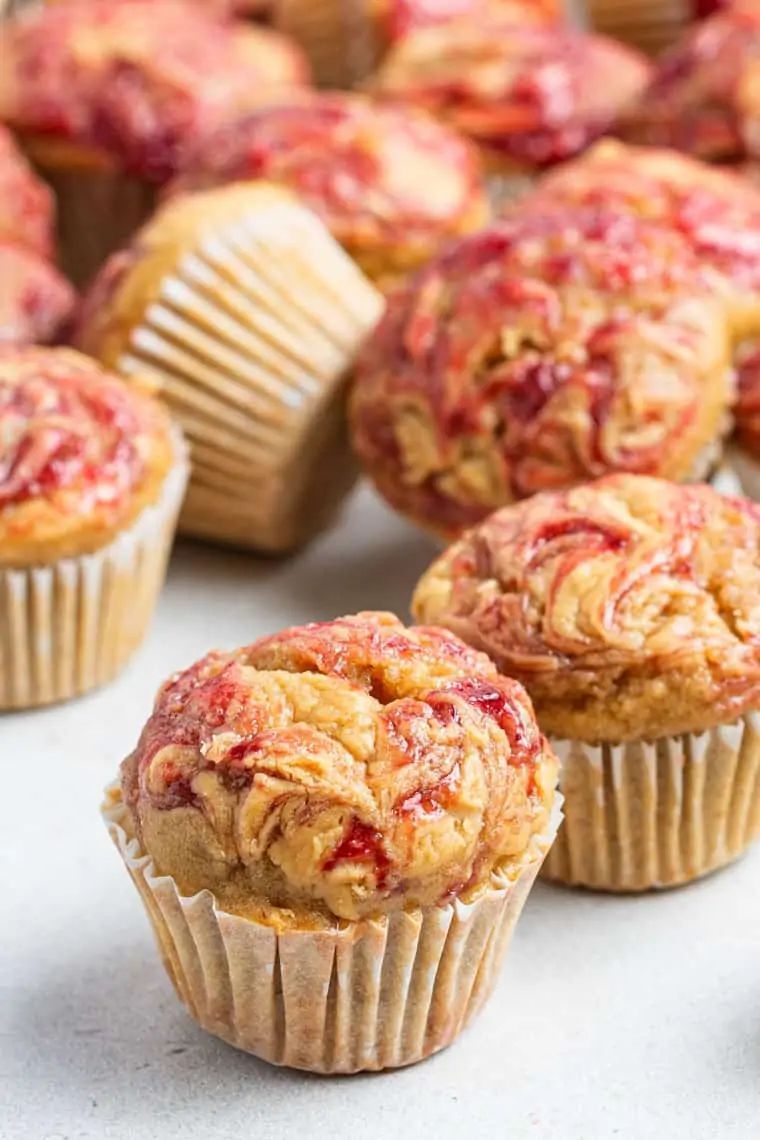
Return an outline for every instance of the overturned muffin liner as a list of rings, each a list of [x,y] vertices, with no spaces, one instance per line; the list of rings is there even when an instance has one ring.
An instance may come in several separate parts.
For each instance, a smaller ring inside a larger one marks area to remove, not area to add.
[[[695,0],[586,0],[591,22],[596,31],[611,36],[652,55],[656,55],[677,40],[695,19]]]
[[[133,524],[102,549],[81,557],[63,559],[52,565],[19,569],[0,568],[0,710],[30,708],[72,698],[113,680],[142,641],[147,631],[163,581],[187,478],[187,465],[183,440],[177,433],[177,461],[165,480],[159,499],[142,511]]]
[[[638,892],[683,884],[735,861],[760,835],[760,714],[752,713],[735,723],[702,733],[662,738],[654,741],[594,746],[574,741],[552,741],[561,762],[560,787],[565,800],[565,821],[541,872],[544,878],[557,882],[613,892]]]
[[[45,144],[22,135],[19,141],[36,170],[55,193],[56,205],[59,262],[64,273],[79,289],[87,285],[109,256],[127,242],[153,212],[157,197],[157,187],[101,162],[83,160],[73,161],[69,167],[62,161],[52,161],[47,158]]]
[[[182,532],[237,546],[276,552],[290,551],[322,528],[335,512],[356,478],[356,466],[349,447],[345,402],[347,375],[358,347],[380,315],[384,301],[314,215],[294,203],[285,201],[264,208],[253,206],[249,216],[221,225],[215,236],[200,238],[197,250],[184,256],[163,281],[159,296],[130,333],[127,351],[116,362],[121,375],[151,374],[192,445],[191,485],[179,525]]]
[[[329,88],[343,88],[355,86],[367,78],[376,68],[387,46],[377,16],[373,16],[373,0],[279,0],[272,12],[272,23],[276,28],[294,39],[305,52],[310,61],[317,85]]]
[[[220,910],[209,890],[185,898],[171,877],[159,875],[133,832],[132,821],[117,784],[108,789],[102,811],[108,829],[141,896],[157,938],[164,965],[180,1000],[203,1029],[273,1064],[323,1073],[343,1073],[399,1067],[418,1062],[451,1044],[487,1000],[494,987],[518,918],[562,817],[559,797],[545,835],[534,838],[526,855],[493,873],[490,886],[471,904],[456,901],[441,907],[420,908],[324,929],[282,929]]]

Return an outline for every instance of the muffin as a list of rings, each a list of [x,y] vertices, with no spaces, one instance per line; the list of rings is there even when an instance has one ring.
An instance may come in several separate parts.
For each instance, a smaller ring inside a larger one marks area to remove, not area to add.
[[[10,132],[0,124],[0,242],[10,241],[27,248],[46,258],[52,254],[54,242],[55,212],[52,194],[45,184],[36,176],[16,145]]]
[[[760,87],[756,74],[756,61],[760,45],[760,9],[755,5],[739,6],[732,10],[721,13],[687,30],[683,36],[662,58],[649,88],[627,123],[627,135],[631,140],[657,146],[671,146],[707,161],[734,162],[757,158],[760,153]]]
[[[637,101],[651,78],[651,65],[637,53],[613,41],[576,32],[513,25],[502,19],[485,17],[477,21],[458,20],[409,34],[394,47],[369,85],[373,93],[420,106],[454,126],[477,144],[489,168],[502,179],[501,193],[512,192],[542,170],[577,154],[610,129],[618,117]]]
[[[52,344],[61,340],[71,325],[75,304],[75,294],[70,285],[52,265],[40,256],[20,246],[5,242],[0,236],[0,344],[11,342],[22,344]]]
[[[588,13],[593,25],[598,31],[630,44],[652,55],[657,55],[676,41],[695,19],[706,17],[729,6],[737,0],[587,0]]]
[[[661,475],[680,481],[704,478],[717,461],[734,393],[726,315],[710,269],[703,268],[679,234],[626,213],[568,209],[504,221],[450,247],[389,299],[387,311],[357,359],[351,406],[352,433],[357,454],[378,490],[394,508],[435,534],[451,538],[502,505],[545,490],[565,488],[616,470]]]
[[[739,497],[725,497],[707,485],[688,487],[640,476],[616,475],[570,491],[547,493],[495,513],[444,554],[419,582],[413,608],[418,620],[440,623],[491,656],[499,669],[523,682],[533,700],[538,721],[560,756],[566,823],[545,868],[547,876],[562,882],[616,891],[635,891],[684,883],[737,858],[760,833],[760,508]]]
[[[185,148],[232,115],[265,101],[276,88],[302,85],[307,79],[307,64],[297,49],[272,31],[226,21],[180,0],[94,0],[87,4],[70,0],[32,12],[0,28],[0,53],[4,61],[0,82],[0,118],[12,125],[26,152],[57,193],[62,266],[77,284],[85,283],[107,256],[123,242],[151,212],[158,187],[172,175]]]
[[[245,117],[206,141],[191,154],[176,187],[193,188],[232,180],[263,178],[286,186],[319,216],[337,240],[370,278],[384,286],[428,260],[447,239],[478,229],[489,220],[490,212],[481,169],[475,149],[452,131],[412,108],[383,108],[362,97],[338,94],[295,95]]]
[[[107,824],[145,904],[176,993],[204,1029],[270,1062],[320,1072],[350,1072],[410,1065],[449,1045],[485,1001],[494,984],[515,924],[557,826],[556,760],[536,726],[529,700],[520,684],[499,676],[489,660],[440,629],[405,628],[392,614],[367,613],[284,631],[231,653],[214,652],[170,680],[158,694],[152,715],[103,807]]]
[[[68,349],[0,346],[0,679],[0,709],[30,707],[70,698],[112,679],[144,637],[162,581],[187,472],[181,441],[161,406],[136,386],[131,389],[82,355]]]
[[[273,0],[272,19],[275,26],[298,42],[308,55],[317,80],[321,85],[331,87],[350,87],[363,80],[374,70],[392,44],[418,28],[440,24],[458,16],[478,20],[495,13],[512,22],[533,25],[551,24],[561,20],[561,0],[354,0],[348,4],[343,0]]]
[[[383,300],[314,216],[282,189],[263,182],[244,182],[170,200],[137,235],[132,245],[109,260],[85,300],[75,339],[79,347],[125,377],[149,374],[191,441],[193,472],[180,526],[187,534],[277,554],[292,551],[329,523],[355,481],[356,471],[348,443],[345,406],[346,379],[358,347],[380,315]]]

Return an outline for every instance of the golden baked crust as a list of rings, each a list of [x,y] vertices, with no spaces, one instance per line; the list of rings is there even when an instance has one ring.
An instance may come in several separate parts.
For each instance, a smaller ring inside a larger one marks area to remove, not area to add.
[[[682,479],[704,476],[710,450],[725,426],[733,389],[724,306],[713,294],[714,284],[678,234],[623,213],[571,209],[507,220],[449,247],[388,301],[388,310],[357,360],[351,408],[354,445],[364,466],[390,504],[435,533],[454,535],[508,501],[589,480],[618,469]]]
[[[729,312],[737,337],[760,332],[760,189],[742,174],[709,166],[696,159],[667,149],[630,146],[613,140],[604,140],[576,159],[545,174],[531,194],[519,202],[519,211],[542,213],[555,207],[571,205],[632,211],[640,217],[665,224],[685,238],[701,261],[723,275],[728,292]]]
[[[0,347],[0,565],[27,566],[88,553],[105,545],[157,498],[176,457],[168,417],[159,403],[102,370],[94,361],[68,349]]]
[[[232,653],[212,653],[164,685],[135,751],[122,765],[122,789],[143,843],[160,872],[172,875],[184,894],[209,888],[226,910],[243,913],[276,907],[350,920],[416,905],[434,905],[477,889],[498,863],[523,856],[533,835],[546,827],[557,775],[556,761],[539,731],[523,687],[498,675],[490,662],[441,629],[405,628],[392,614],[368,613],[287,630]]]
[[[362,268],[373,279],[404,272],[427,261],[446,238],[473,231],[488,222],[490,212],[478,155],[465,140],[420,112],[405,107],[385,108],[353,94],[297,94],[236,121],[231,127],[206,140],[189,156],[176,188],[195,188],[241,179],[265,179],[286,186],[314,211]]]
[[[0,343],[50,344],[60,340],[70,323],[74,310],[76,296],[72,287],[53,265],[35,253],[14,244],[6,244],[0,236]]]
[[[55,208],[51,191],[35,174],[17,147],[10,132],[0,123],[0,241],[8,241],[25,247],[46,258],[52,254]]]
[[[709,161],[737,161],[760,154],[760,72],[757,61],[760,50],[760,12],[755,4],[746,4],[716,15],[688,29],[679,41],[662,56],[648,91],[631,113],[626,128],[631,140],[658,146],[669,146]]]
[[[532,696],[541,728],[552,735],[592,742],[644,739],[702,731],[760,707],[760,508],[742,499],[725,498],[708,486],[685,487],[650,478],[617,475],[562,493],[543,494],[498,512],[463,537],[432,566],[417,586],[413,608],[418,619],[443,624],[474,646],[488,652],[499,668],[522,681]]]
[[[534,171],[571,157],[609,130],[613,123],[638,98],[650,79],[651,66],[645,58],[627,47],[602,37],[551,29],[520,27],[499,19],[483,17],[474,22],[464,19],[410,33],[392,49],[369,86],[373,92],[422,106],[455,126],[480,146],[488,161],[498,168]]]
[[[262,102],[274,88],[300,86],[308,81],[308,66],[298,49],[275,32],[216,18],[214,14],[176,0],[93,0],[86,5],[73,0],[42,9],[0,28],[0,116],[21,133],[74,144],[108,155],[127,171],[160,182],[171,175],[185,146],[229,117]]]

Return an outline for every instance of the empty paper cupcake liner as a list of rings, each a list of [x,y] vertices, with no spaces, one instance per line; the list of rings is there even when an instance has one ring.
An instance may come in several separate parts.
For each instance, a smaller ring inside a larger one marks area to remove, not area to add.
[[[523,905],[554,836],[561,812],[558,802],[546,835],[535,839],[523,859],[506,864],[475,901],[401,912],[385,917],[319,929],[286,929],[221,911],[209,891],[183,898],[172,878],[159,875],[133,833],[131,817],[115,784],[108,792],[103,812],[107,827],[144,901],[172,984],[191,1016],[207,1031],[271,1063],[323,1073],[346,1073],[403,1066],[417,1062],[448,1046],[480,1009],[492,990]]]
[[[245,218],[236,217],[182,260],[163,281],[159,297],[130,335],[129,347],[116,364],[122,375],[151,374],[192,444],[192,482],[180,524],[182,532],[256,549],[287,551],[318,530],[333,513],[356,477],[355,465],[348,444],[345,407],[347,375],[357,349],[382,312],[382,298],[312,214],[290,201],[252,210]]]
[[[552,742],[562,764],[560,785],[565,801],[565,821],[543,868],[543,876],[554,881],[608,891],[633,892],[680,885],[721,867],[738,858],[760,834],[760,715],[752,713],[736,723],[698,734],[662,738],[656,741],[594,746],[578,742]]]
[[[131,527],[99,551],[77,558],[64,559],[52,565],[19,569],[0,569],[0,710],[33,707],[69,699],[114,679],[146,634],[162,585],[187,477],[184,446],[178,436],[178,462],[166,478],[159,501],[143,510]]]
[[[274,26],[291,37],[303,48],[310,60],[316,81],[321,86],[332,88],[354,87],[368,77],[377,67],[385,47],[377,16],[373,14],[374,0],[279,0],[274,9],[273,20]]]

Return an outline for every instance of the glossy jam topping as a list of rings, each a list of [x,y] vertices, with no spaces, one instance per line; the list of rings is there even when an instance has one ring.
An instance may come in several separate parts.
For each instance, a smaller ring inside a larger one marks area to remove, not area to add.
[[[75,295],[71,286],[52,265],[34,253],[15,245],[5,244],[0,236],[0,343],[11,342],[18,344],[48,344],[59,340],[70,325],[75,305]]]
[[[301,86],[307,79],[306,67],[296,48],[273,32],[217,19],[214,14],[175,0],[95,0],[87,6],[72,0],[44,8],[10,27],[2,47],[8,67],[0,89],[0,113],[20,129],[102,149],[131,171],[161,181],[173,173],[186,147],[232,115],[257,104],[274,87]]]
[[[76,354],[0,348],[0,509],[39,497],[51,498],[60,492],[76,491],[75,497],[67,500],[76,511],[88,511],[102,504],[116,507],[142,479],[144,467],[139,448],[139,438],[144,426],[139,407],[122,381],[103,373],[95,364]]]

